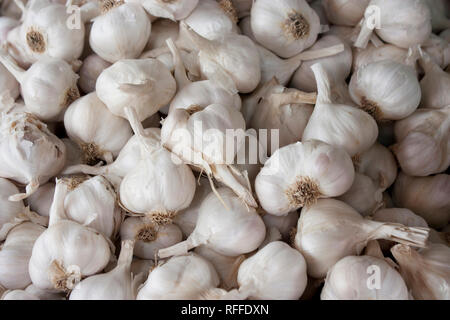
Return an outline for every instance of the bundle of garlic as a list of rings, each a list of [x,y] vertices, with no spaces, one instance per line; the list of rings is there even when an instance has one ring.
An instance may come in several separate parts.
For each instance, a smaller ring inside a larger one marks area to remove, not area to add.
[[[400,271],[414,298],[420,300],[450,300],[450,292],[449,288],[450,282],[450,247],[440,244],[433,244],[425,248],[417,251],[413,248],[406,245],[397,245],[390,249],[400,268]]]
[[[369,240],[384,239],[419,247],[424,247],[428,236],[428,228],[410,228],[401,224],[376,222],[364,218],[350,206],[340,201],[333,199],[319,199],[316,204],[303,209],[298,222],[295,240],[295,246],[303,255],[307,263],[307,270],[309,275],[315,278],[323,278],[331,267],[344,257],[360,254]]]
[[[66,149],[64,143],[48,130],[45,124],[30,114],[21,112],[7,114],[3,113],[0,116],[0,147],[2,151],[0,154],[0,177],[11,179],[21,184],[26,184],[26,192],[10,196],[9,199],[13,201],[19,201],[25,199],[36,191],[38,187],[60,172],[64,165],[66,157],[65,153]]]

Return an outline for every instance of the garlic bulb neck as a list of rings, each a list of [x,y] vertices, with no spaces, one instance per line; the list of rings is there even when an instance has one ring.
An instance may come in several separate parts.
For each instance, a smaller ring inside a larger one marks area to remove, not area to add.
[[[57,260],[53,260],[48,270],[51,275],[50,280],[53,285],[55,289],[60,290],[66,292],[70,291],[81,279],[81,274],[80,270],[78,266],[71,266],[65,267],[62,262]]]
[[[218,2],[223,11],[225,12],[232,22],[237,23],[239,19],[237,10],[236,9],[234,5],[232,0],[218,0]]]
[[[120,6],[124,4],[126,2],[123,0],[100,0],[100,7],[102,14],[104,14],[108,12],[108,11],[112,9]]]

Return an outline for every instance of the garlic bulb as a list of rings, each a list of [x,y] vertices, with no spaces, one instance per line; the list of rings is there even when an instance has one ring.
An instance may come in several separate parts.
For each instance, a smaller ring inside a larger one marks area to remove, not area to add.
[[[241,255],[236,257],[231,257],[222,255],[207,247],[202,245],[194,249],[195,253],[209,261],[213,265],[219,276],[221,281],[221,287],[228,290],[238,287],[237,278],[238,269],[242,262],[246,259],[245,255]]]
[[[327,71],[327,74],[331,76],[333,81],[337,83],[342,82],[349,76],[351,70],[352,60],[352,52],[351,47],[338,37],[331,35],[326,35],[319,39],[309,50],[319,50],[328,47],[340,45],[344,47],[344,50],[338,54],[326,57],[319,57],[315,59],[304,62],[295,72],[292,78],[290,85],[295,88],[309,92],[316,91],[317,87],[314,74],[310,67],[317,63],[321,63],[322,67]]]
[[[251,17],[250,15],[240,19],[238,25],[242,35],[244,35],[248,37],[257,44],[257,40],[255,38],[251,29]],[[279,56],[274,55],[277,57]]]
[[[108,108],[114,115],[126,118],[124,109],[130,106],[135,109],[138,116],[138,120],[142,121],[154,114],[163,106],[169,103],[176,91],[176,84],[174,79],[170,72],[163,63],[155,59],[145,59],[137,60],[125,59],[117,62],[103,71],[97,79],[96,88],[97,96]]]
[[[47,58],[42,59],[35,63],[26,71],[22,69],[15,63],[11,57],[3,53],[0,53],[0,61],[14,76],[21,85],[21,93],[27,109],[42,120],[47,121],[54,121],[58,119],[63,110],[79,97],[79,92],[76,84],[78,77],[73,71],[70,65],[63,60]]]
[[[334,24],[338,25],[347,26],[356,26],[364,16],[364,13],[370,1],[371,0],[323,0],[323,8],[325,9],[326,15],[329,21]]]
[[[178,38],[179,30],[179,25],[177,22],[167,19],[157,19],[152,25],[152,30],[145,49],[148,50],[154,49],[166,46],[166,40],[171,38],[176,39]]]
[[[326,143],[316,140],[300,142],[289,145],[278,150],[272,155],[261,170],[255,181],[255,190],[262,208],[269,213],[275,215],[285,215],[301,207],[313,205],[320,198],[334,197],[344,194],[351,186],[354,179],[354,169],[350,157],[344,150],[336,148]]]
[[[29,222],[25,222],[15,227],[9,232],[5,241],[0,251],[0,285],[8,289],[21,289],[32,283],[28,272],[28,263],[30,259],[34,243],[41,233],[45,231],[45,228],[39,225]]]
[[[407,226],[416,227],[420,227],[427,228],[428,226],[427,222],[421,217],[415,214],[411,210],[404,208],[384,208],[386,209],[381,209],[375,212],[372,216],[373,220],[383,222],[388,222],[399,223]]]
[[[200,207],[196,227],[186,240],[175,245],[158,251],[158,257],[164,258],[176,255],[181,255],[186,254],[188,250],[199,246],[204,245],[220,254],[227,256],[236,256],[250,252],[256,249],[264,239],[265,235],[265,227],[262,220],[254,208],[248,207],[229,189],[220,187],[217,191],[220,199],[214,193],[210,193],[203,201]]]
[[[151,23],[145,11],[140,4],[134,3],[130,3],[119,0],[113,0],[111,1],[101,1],[102,10],[102,14],[94,19],[90,33],[89,42],[92,49],[95,53],[103,59],[111,63],[124,59],[133,59],[138,57],[142,52],[146,45],[151,32]]]
[[[211,192],[211,187],[209,182],[207,178],[202,177],[198,181],[195,192],[194,197],[191,203],[187,209],[181,210],[178,214],[172,221],[180,228],[182,232],[184,237],[187,238],[194,230],[196,226],[198,216],[200,207],[203,201]]]
[[[225,7],[226,1],[218,2],[214,0],[201,0],[189,16],[185,19],[183,21],[199,35],[209,40],[213,40],[218,39],[225,35],[232,33],[237,33],[238,28],[236,24],[238,20],[234,11],[225,11]]]
[[[359,36],[355,42],[355,46],[361,48],[365,48],[370,37],[373,31],[384,41],[406,49],[420,45],[426,41],[431,33],[431,17],[429,8],[424,0],[371,0],[365,12],[365,17],[361,23],[362,27]],[[378,25],[372,26],[375,13],[377,15]]]
[[[450,74],[446,73],[425,54],[419,61],[420,65],[425,70],[425,75],[420,82],[420,86],[422,94],[420,106],[427,108],[440,109],[450,105],[450,93],[448,89],[450,85]]]
[[[351,97],[360,107],[371,115],[377,120],[400,120],[405,118],[414,112],[419,105],[421,98],[421,92],[419,83],[415,72],[413,68],[388,60],[383,60],[366,65],[358,69],[352,76],[349,87]]]
[[[95,91],[96,83],[98,77],[104,69],[108,68],[111,64],[101,58],[95,54],[91,54],[83,60],[83,64],[82,65],[79,73],[80,77],[78,81],[78,84],[82,91],[87,94]]]
[[[151,271],[147,280],[140,289],[137,295],[137,300],[166,300],[189,299],[196,299],[202,293],[219,285],[220,280],[211,263],[197,255],[193,253],[178,257],[173,257],[166,262],[158,266]]]
[[[331,90],[329,77],[327,73],[320,63],[310,66],[315,75],[318,89],[318,95],[316,104],[312,115],[303,133],[303,141],[314,139],[321,140],[339,148],[343,148],[351,156],[368,150],[376,140],[378,135],[378,128],[376,122],[370,115],[363,111],[348,105],[334,104],[331,98]]]
[[[141,4],[144,9],[153,17],[165,18],[173,20],[182,20],[189,16],[199,2],[199,0],[177,0],[173,1],[147,0],[127,0],[126,3],[137,3]]]
[[[80,281],[82,277],[92,275],[99,272],[106,267],[111,255],[111,251],[110,246],[105,237],[96,231],[70,220],[66,220],[64,210],[64,200],[69,188],[63,181],[57,181],[55,192],[54,200],[51,207],[49,228],[43,232],[35,242],[29,264],[29,274],[34,285],[41,289],[55,289],[63,291],[67,291],[71,289]]]
[[[133,256],[133,246],[134,244],[132,240],[123,241],[117,265],[114,269],[106,273],[92,276],[78,283],[73,289],[70,294],[70,300],[134,300],[137,292],[133,285],[133,276],[131,272],[131,264]]]
[[[122,240],[127,240],[129,239],[135,241],[134,251],[134,255],[142,259],[147,259],[154,260],[159,249],[168,247],[182,241],[182,233],[180,229],[177,225],[168,223],[164,221],[155,221],[149,217],[128,217],[122,224],[120,231],[120,236]]]
[[[235,156],[235,151],[227,146],[230,141],[230,134],[227,138],[227,131],[233,130],[233,137],[234,146],[239,145],[239,141],[245,134],[245,124],[242,114],[233,107],[219,104],[212,104],[205,108],[192,114],[186,110],[182,109],[173,109],[164,121],[161,131],[161,139],[163,146],[169,150],[185,162],[201,169],[207,174],[209,178],[213,176],[220,182],[231,188],[244,202],[253,207],[257,207],[249,186],[241,183],[236,175],[242,175],[237,169],[232,166]]]
[[[13,291],[8,291],[4,293],[4,294],[1,298],[1,300],[39,300],[39,298],[33,294],[27,292],[23,290],[11,290]]]
[[[122,219],[122,213],[117,204],[117,197],[113,188],[107,180],[101,176],[90,177],[76,176],[74,177],[64,178],[63,182],[69,184],[69,190],[64,200],[64,208],[66,216],[69,219],[89,227],[103,234],[105,237],[113,239],[118,232]]]
[[[419,109],[410,116],[400,121],[396,121],[394,129],[397,143],[391,148],[396,156],[403,171],[408,175],[421,176],[427,176],[445,171],[450,166],[450,106],[440,109]]]
[[[329,270],[320,296],[321,300],[409,300],[408,289],[401,275],[385,261],[379,258],[365,255],[366,256],[347,256],[340,260]]]
[[[0,126],[1,130],[0,147],[2,151],[0,154],[0,177],[8,178],[22,184],[27,184],[25,193],[10,196],[10,201],[17,201],[25,199],[36,191],[40,185],[46,182],[63,168],[65,161],[65,145],[54,135],[46,128],[45,124],[40,121],[30,114],[18,112],[20,113],[0,114]]]
[[[23,14],[23,22],[20,28],[20,40],[26,48],[27,54],[32,58],[32,63],[45,57],[64,60],[70,62],[78,59],[83,51],[85,32],[84,21],[80,21],[75,27],[68,28],[68,22],[70,16],[65,5],[39,0],[30,0]]]
[[[209,40],[201,36],[183,22],[180,25],[198,51],[198,59],[202,76],[207,79],[216,81],[233,94],[238,91],[242,93],[248,93],[254,90],[259,83],[261,78],[260,61],[256,45],[248,38],[244,36],[233,34],[225,34],[220,40]]]
[[[360,173],[356,173],[353,183],[349,190],[342,195],[336,198],[337,199],[344,202],[349,205],[357,211],[363,216],[369,215],[373,213],[383,206],[383,197],[382,193],[383,189],[378,186],[371,178],[365,175]]]
[[[245,298],[261,300],[298,300],[305,289],[307,282],[306,263],[304,257],[299,252],[280,240],[268,244],[254,255],[242,262],[239,268],[238,275],[239,293]]]
[[[393,196],[394,203],[399,207],[407,208],[424,218],[431,227],[439,229],[446,226],[450,221],[450,201],[448,195],[450,191],[450,175],[442,174],[426,177],[413,177],[400,173],[394,185]]]
[[[55,187],[55,183],[49,182],[39,187],[37,191],[29,197],[28,197],[27,201],[30,207],[30,209],[42,216],[48,217],[50,212],[50,208],[53,200]]]
[[[359,49],[353,50],[353,63],[352,72],[356,72],[358,69],[375,62],[386,60],[391,60],[401,64],[407,65],[411,65],[408,59],[408,50],[389,44],[384,44],[378,47],[374,46],[373,44],[369,44],[365,49]]]
[[[291,233],[296,227],[298,221],[299,215],[298,211],[294,211],[284,216],[277,216],[270,214],[266,214],[262,217],[265,224],[268,229],[272,228],[276,228],[280,233],[284,241],[289,241],[290,239]]]
[[[340,201],[332,199],[319,199],[316,204],[303,209],[297,226],[297,233],[295,237],[295,246],[303,255],[307,263],[308,275],[317,278],[325,277],[329,269],[342,258],[353,255],[359,255],[369,240],[385,239],[420,247],[424,247],[428,234],[428,228],[410,228],[400,224],[375,222],[364,218],[356,211],[348,205]]]
[[[36,297],[40,300],[66,300],[64,295],[62,293],[58,292],[54,292],[50,290],[46,290],[40,289],[35,286],[31,283],[24,291]]]
[[[375,182],[377,187],[381,188],[383,191],[390,187],[394,182],[397,176],[397,163],[392,153],[389,149],[378,143],[375,143],[370,149],[360,154],[352,159],[353,160],[356,171],[369,177]]]
[[[272,51],[281,57],[288,58],[297,54],[314,44],[320,31],[321,31],[319,18],[313,9],[312,9],[305,0],[283,0],[275,2],[268,0],[258,0],[254,2],[251,11],[251,27],[254,35],[257,41],[266,48]]]
[[[440,31],[447,28],[450,28],[450,18],[448,17],[448,13],[450,9],[448,2],[444,0],[425,0],[425,2],[428,6],[430,10],[431,16],[431,22],[433,31]]]
[[[450,261],[450,247],[440,244],[433,244],[426,248],[417,250],[405,245],[397,245],[391,249],[392,253],[400,267],[400,271],[412,294],[415,299],[424,300],[450,300],[450,292],[449,288],[450,282],[450,271],[449,267]]]
[[[80,98],[69,106],[64,115],[64,126],[69,137],[78,144],[83,153],[84,159],[84,163],[94,165],[101,159],[105,160],[109,163],[113,162],[113,157],[117,157],[122,148],[132,136],[132,131],[128,121],[111,113],[102,101],[98,98],[96,93],[94,92]]]
[[[21,24],[8,32],[6,44],[6,49],[8,53],[12,56],[19,66],[25,69],[30,67],[33,62],[31,55],[26,48],[27,44],[23,42],[20,36],[21,28]]]

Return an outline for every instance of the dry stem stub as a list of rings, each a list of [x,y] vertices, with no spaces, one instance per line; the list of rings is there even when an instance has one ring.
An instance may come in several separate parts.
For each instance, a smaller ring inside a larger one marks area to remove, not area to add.
[[[78,89],[75,85],[75,87],[68,88],[65,94],[61,105],[64,107],[67,107],[80,97],[80,94]]]
[[[373,117],[376,121],[380,121],[382,113],[377,103],[374,102],[368,99],[364,96],[361,99],[360,104],[361,102],[361,109],[363,110]]]
[[[50,279],[55,289],[61,290],[67,292],[71,290],[81,279],[81,274],[73,271],[72,272],[68,272],[60,261],[54,260],[51,264],[49,268],[50,275]]]
[[[287,35],[292,36],[296,40],[304,38],[308,36],[310,32],[310,25],[307,19],[303,15],[293,9],[287,16],[287,18],[282,26],[285,31]]]
[[[101,157],[103,153],[102,151],[96,144],[92,143],[81,143],[80,146],[83,156],[83,162],[88,165],[92,166],[98,163],[101,159]]]
[[[201,106],[197,105],[193,104],[195,105],[191,105],[185,110],[187,111],[189,115],[191,115],[195,113],[203,110],[203,108]]]
[[[119,6],[125,3],[125,1],[123,0],[100,0],[100,7],[102,14],[103,14],[114,8]]]
[[[321,194],[318,185],[312,178],[300,176],[295,179],[297,180],[285,191],[285,193],[289,200],[290,204],[296,207],[300,207],[309,206],[315,203]]]
[[[44,37],[41,32],[38,31],[33,29],[31,29],[27,32],[26,36],[26,40],[29,47],[33,52],[39,53],[43,53],[46,49],[46,45]]]
[[[157,239],[158,235],[159,228],[165,225],[171,224],[173,221],[173,219],[176,215],[176,213],[171,211],[156,211],[150,213],[143,218],[145,222],[144,226],[139,229],[136,235],[135,239],[140,240],[145,242],[149,242],[153,241]]]
[[[222,9],[233,22],[236,23],[238,22],[238,15],[236,10],[231,0],[219,0],[219,4]]]
[[[63,178],[62,180],[67,186],[69,191],[71,191],[75,189],[81,184],[85,181],[89,179],[89,176],[85,175],[75,175],[67,178]]]

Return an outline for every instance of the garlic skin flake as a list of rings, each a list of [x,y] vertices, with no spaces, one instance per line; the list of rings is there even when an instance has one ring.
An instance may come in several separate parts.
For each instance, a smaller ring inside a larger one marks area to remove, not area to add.
[[[369,240],[383,239],[391,240],[424,248],[428,235],[428,228],[412,228],[399,224],[377,222],[364,218],[350,206],[338,200],[332,199],[319,199],[316,204],[303,209],[297,226],[297,233],[295,237],[295,246],[303,255],[307,263],[308,275],[315,278],[324,278],[331,267],[341,259],[347,256],[360,254]]]
[[[46,125],[28,113],[18,112],[19,113],[0,114],[0,126],[1,130],[0,141],[0,177],[11,179],[22,184],[27,184],[25,193],[14,195],[9,198],[12,201],[19,201],[25,199],[36,191],[40,184],[44,184],[52,177],[59,173],[63,167],[66,159],[66,149],[64,143],[60,140],[47,129]]]
[[[351,187],[354,179],[354,170],[352,162],[349,156],[344,150],[336,148],[326,143],[316,140],[298,142],[277,150],[265,164],[256,178],[255,183],[255,190],[262,208],[270,214],[282,216],[301,207],[312,205],[320,198],[333,197],[341,195]]]
[[[415,72],[413,68],[389,60],[385,60],[372,63],[359,68],[352,76],[349,87],[350,94],[354,102],[371,115],[377,120],[400,120],[405,118],[414,112],[420,104],[421,96],[420,86]]]
[[[318,90],[318,95],[316,104],[312,115],[303,133],[303,141],[315,139],[320,140],[339,148],[343,148],[351,156],[368,150],[376,140],[378,135],[378,127],[376,121],[367,113],[357,108],[347,105],[333,103],[331,96],[331,84],[327,73],[320,63],[310,66],[316,78]]]
[[[134,3],[125,3],[119,0],[105,1],[104,13],[93,20],[89,38],[89,42],[90,46],[95,53],[103,59],[111,63],[124,59],[133,59],[138,57],[142,52],[146,45],[151,32],[151,23],[145,11],[140,4]],[[109,3],[110,8],[106,7]]]
[[[304,258],[299,252],[280,240],[268,244],[261,249],[255,254],[244,261],[239,268],[238,275],[239,293],[245,298],[261,300],[298,300],[302,294],[306,287],[307,282],[306,263]]]
[[[385,261],[379,258],[365,255],[366,256],[349,256],[340,260],[329,270],[320,296],[321,300],[409,300],[409,296],[408,289],[401,275]],[[367,270],[376,267],[380,270],[379,277],[380,280],[379,287],[373,288],[368,286],[370,274]]]
[[[402,169],[406,174],[416,176],[426,176],[439,173],[444,171],[450,166],[450,106],[440,109],[432,109],[420,108],[410,116],[402,120],[395,123],[394,130],[397,143],[392,148]]]
[[[133,240],[124,240],[122,244],[117,266],[112,270],[106,273],[91,276],[77,284],[70,293],[70,300],[135,300],[136,294],[136,289],[133,285],[133,276],[131,272],[131,266],[133,255]]]
[[[220,281],[219,277],[210,262],[196,254],[191,253],[180,257],[173,257],[162,264],[153,269],[150,273],[147,280],[140,289],[137,295],[137,300],[169,300],[192,299],[196,299],[204,292],[218,286]]]
[[[251,11],[251,28],[257,41],[266,48],[272,51],[282,58],[289,58],[299,53],[314,44],[320,31],[320,21],[318,16],[305,0],[282,0],[275,2],[268,0],[258,0],[254,2]]]

